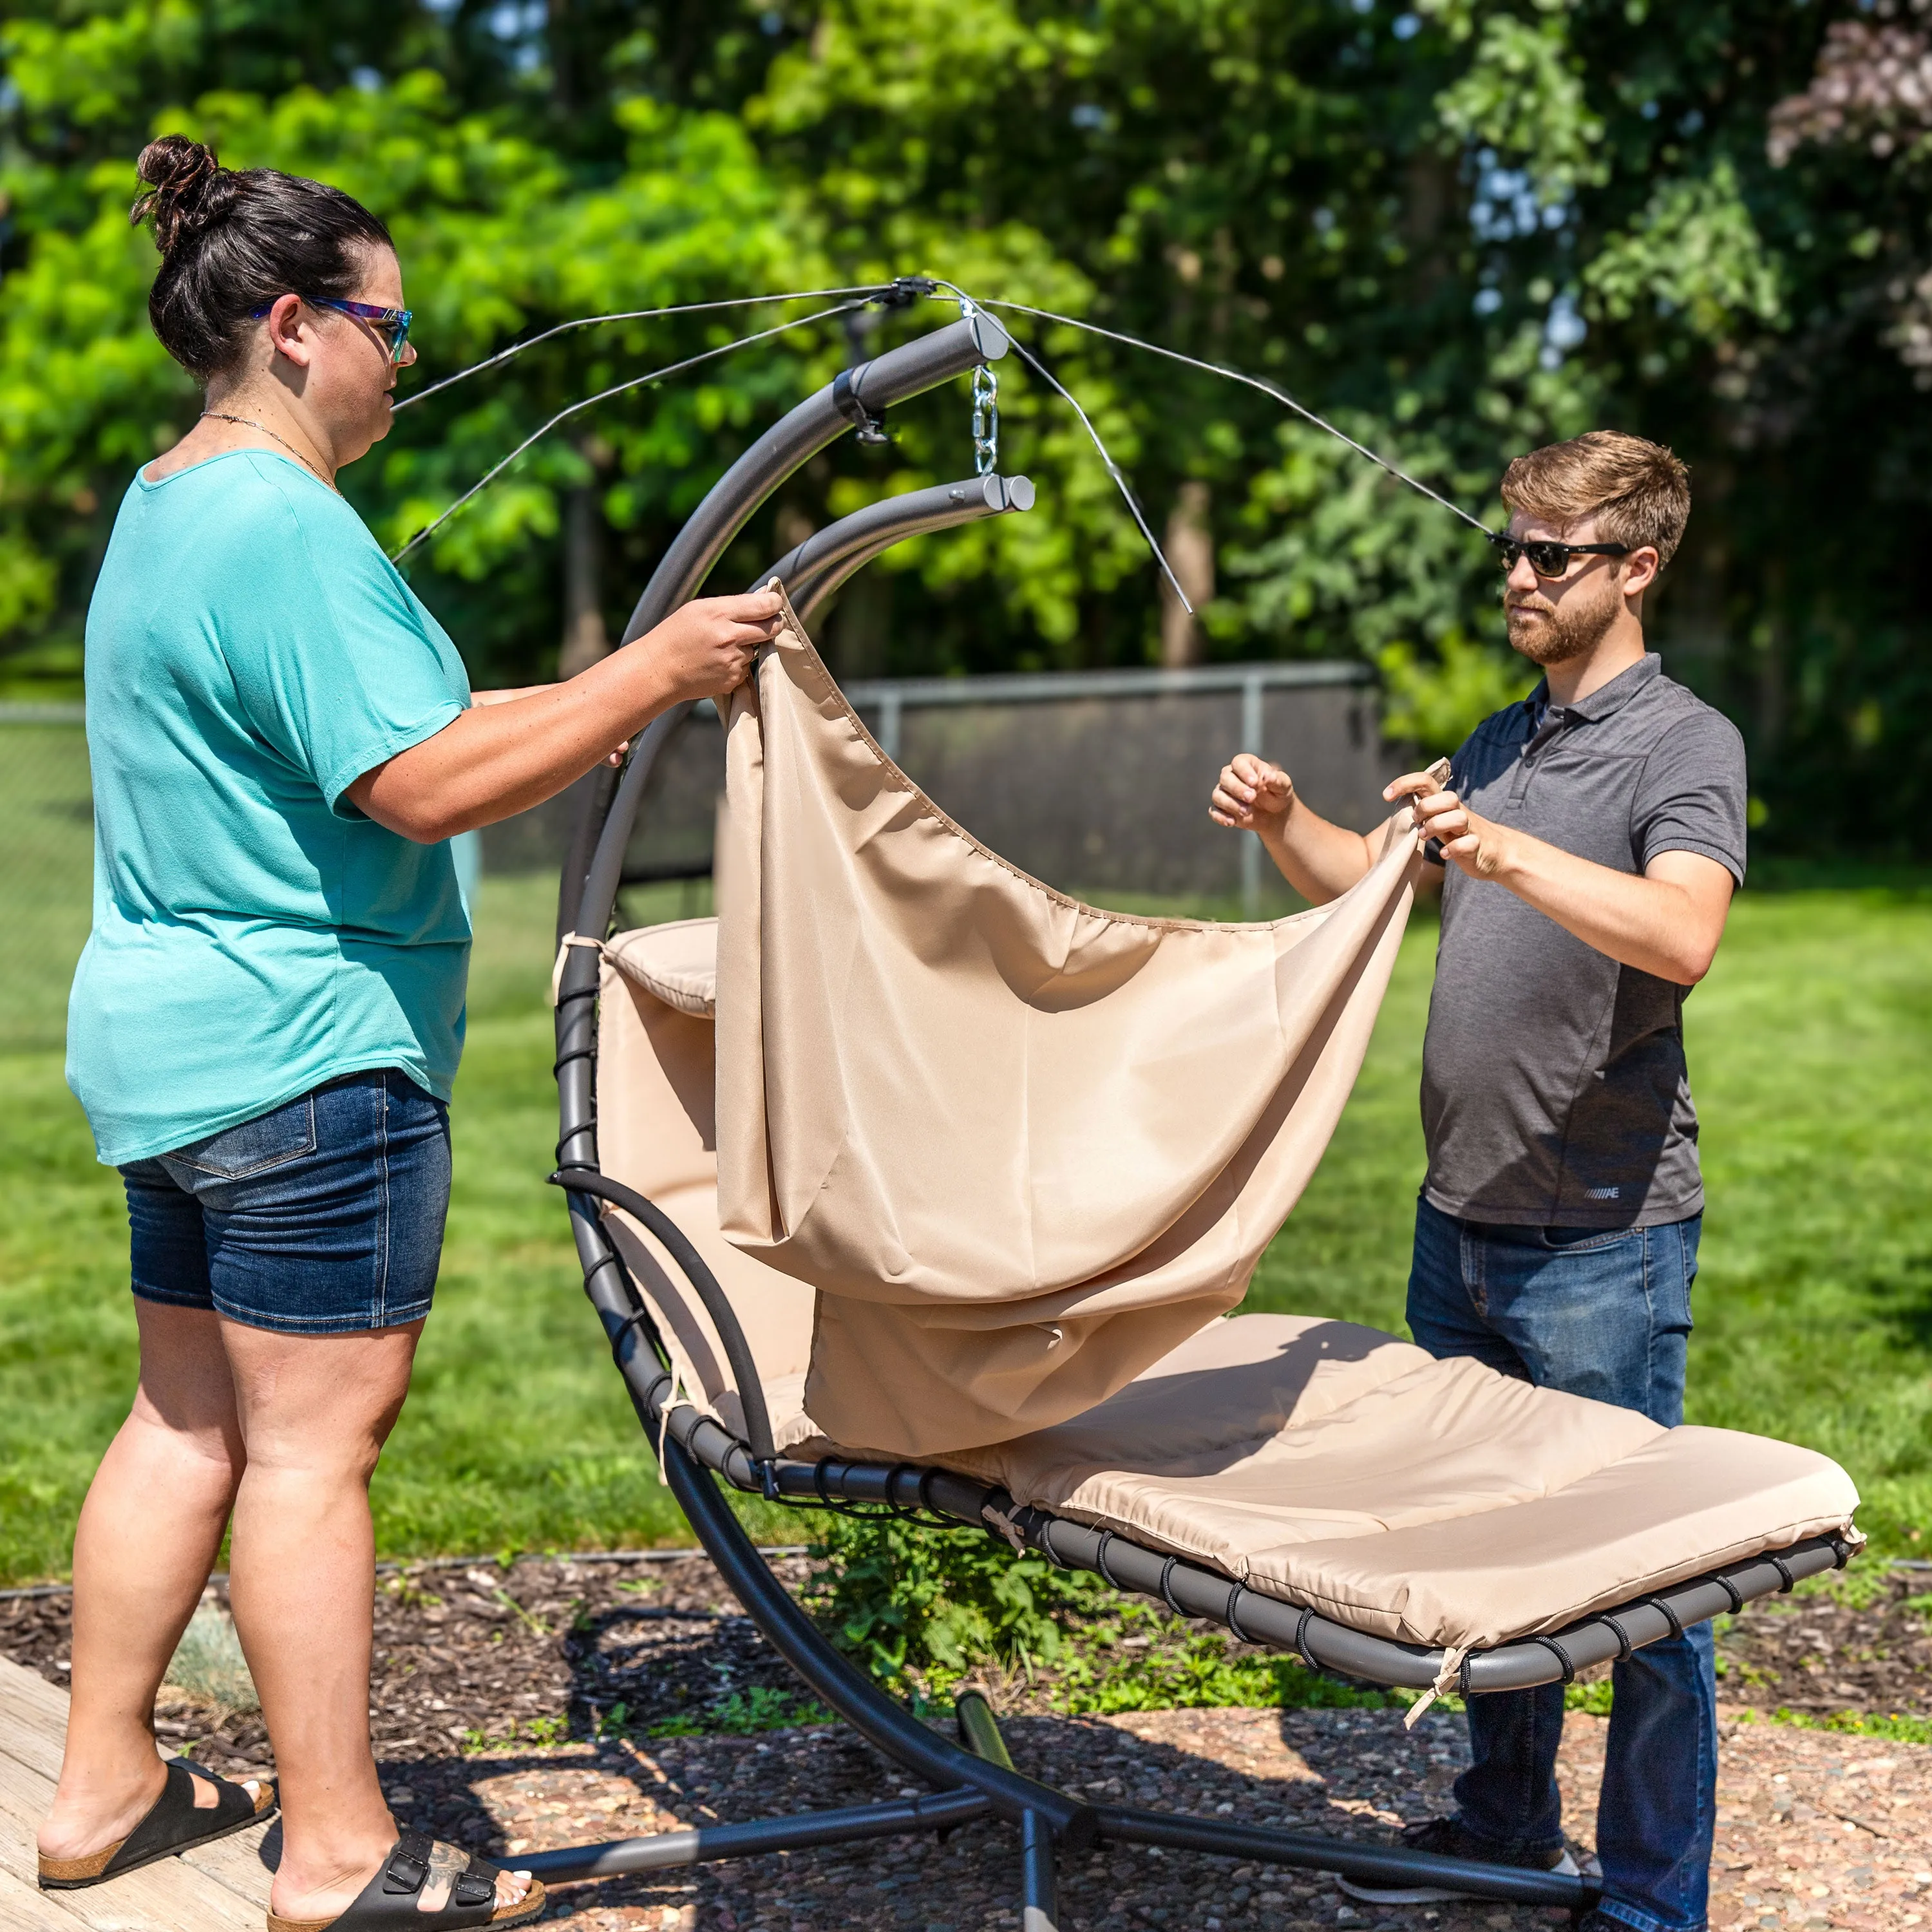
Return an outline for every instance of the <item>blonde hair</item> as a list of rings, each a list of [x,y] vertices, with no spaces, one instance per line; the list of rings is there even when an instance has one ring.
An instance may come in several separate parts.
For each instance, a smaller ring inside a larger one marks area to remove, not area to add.
[[[1626,434],[1600,430],[1520,455],[1510,464],[1502,481],[1501,495],[1510,509],[1567,529],[1594,514],[1602,541],[1658,550],[1660,566],[1669,562],[1681,540],[1691,506],[1688,468],[1669,448]]]

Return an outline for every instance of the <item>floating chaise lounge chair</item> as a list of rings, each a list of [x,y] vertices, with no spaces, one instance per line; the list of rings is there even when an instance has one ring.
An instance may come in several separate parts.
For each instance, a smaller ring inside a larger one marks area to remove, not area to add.
[[[1354,1681],[1471,1696],[1558,1681],[1847,1560],[1858,1544],[1850,1478],[1815,1452],[1728,1430],[1672,1429],[1338,1320],[1234,1313],[1252,1270],[1318,1162],[1359,1067],[1406,919],[1419,860],[1407,812],[1389,820],[1370,874],[1331,905],[1268,925],[1131,918],[1082,906],[1017,872],[952,822],[885,758],[808,640],[809,614],[849,573],[904,533],[1029,507],[1025,479],[981,477],[886,502],[818,535],[770,572],[790,593],[785,625],[728,710],[716,919],[610,933],[639,801],[676,716],[645,733],[621,783],[603,783],[566,867],[558,980],[559,1169],[590,1293],[645,1431],[696,1534],[759,1627],[818,1695],[934,1795],[524,1857],[546,1879],[586,1877],[1005,1819],[1021,1839],[1026,1932],[1051,1932],[1055,1847],[1138,1841],[1543,1906],[1587,1906],[1590,1881],[1211,1819],[1094,1804],[1017,1773],[983,1698],[962,1699],[957,1745],[915,1718],[832,1649],[764,1565],[718,1484],[806,1507],[872,1506],[954,1530],[963,1524]],[[760,501],[849,423],[1005,352],[998,326],[976,314],[856,370],[791,412],[724,476],[669,550],[630,625],[638,635],[691,595]]]

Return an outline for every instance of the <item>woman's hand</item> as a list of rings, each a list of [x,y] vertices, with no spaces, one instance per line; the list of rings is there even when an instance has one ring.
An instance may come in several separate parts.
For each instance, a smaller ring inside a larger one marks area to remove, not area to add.
[[[780,594],[772,590],[741,595],[698,600],[687,604],[624,650],[648,656],[673,703],[720,697],[738,687],[750,673],[758,650],[775,634],[783,605]]]

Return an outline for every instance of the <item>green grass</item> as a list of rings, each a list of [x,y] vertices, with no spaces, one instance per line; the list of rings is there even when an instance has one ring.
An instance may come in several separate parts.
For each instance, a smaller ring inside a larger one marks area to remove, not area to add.
[[[1688,1024],[1710,1194],[1690,1368],[1692,1419],[1783,1436],[1818,1447],[1850,1467],[1868,1499],[1861,1518],[1883,1548],[1904,1549],[1932,1512],[1932,1220],[1925,1214],[1924,1124],[1932,1082],[1932,886],[1908,876],[1836,890],[1808,873],[1790,890],[1744,895],[1712,976],[1689,1003]],[[472,1033],[454,1107],[457,1174],[442,1282],[413,1394],[374,1486],[384,1555],[642,1545],[688,1540],[584,1308],[559,1199],[543,1183],[555,1135],[548,1009],[550,882],[489,879],[478,912]],[[0,1054],[0,1578],[23,1582],[65,1573],[74,1514],[99,1452],[124,1414],[135,1369],[122,1210],[115,1177],[98,1167],[53,1050]],[[1435,934],[1422,920],[1408,936],[1364,1072],[1326,1161],[1257,1276],[1250,1306],[1316,1310],[1399,1329],[1420,1151],[1415,1086]],[[632,915],[675,917],[709,908],[674,887],[638,899]],[[0,932],[33,916],[9,872],[0,886]],[[795,1521],[752,1505],[761,1533],[799,1540]],[[38,962],[64,988],[51,928]]]
[[[69,982],[91,921],[92,820],[84,730],[80,724],[26,724],[0,721],[0,1054],[58,1049],[62,1040]]]

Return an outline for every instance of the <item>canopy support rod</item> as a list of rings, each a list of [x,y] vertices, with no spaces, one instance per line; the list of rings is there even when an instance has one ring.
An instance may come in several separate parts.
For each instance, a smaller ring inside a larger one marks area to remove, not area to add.
[[[632,613],[621,640],[626,644],[648,632],[696,594],[718,559],[762,503],[802,464],[853,427],[844,407],[850,396],[874,413],[1007,353],[1009,338],[993,318],[977,312],[859,365],[796,406],[744,452],[712,488],[666,550]],[[634,757],[621,780],[606,770],[595,781],[567,860],[559,910],[559,933],[573,929],[603,936],[621,874],[622,853],[647,774]]]

